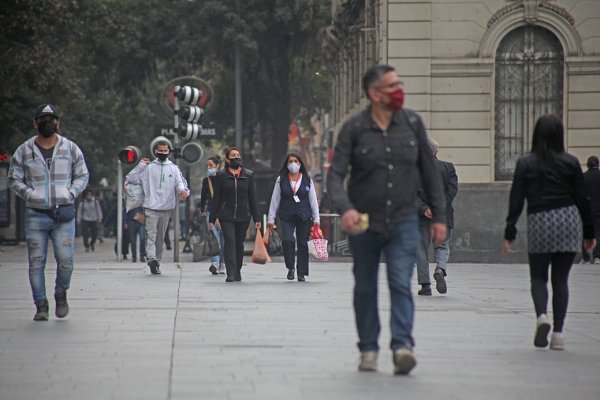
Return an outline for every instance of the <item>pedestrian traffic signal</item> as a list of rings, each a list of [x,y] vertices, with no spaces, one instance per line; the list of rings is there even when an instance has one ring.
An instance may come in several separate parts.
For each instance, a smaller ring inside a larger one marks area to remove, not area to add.
[[[134,146],[128,146],[119,151],[118,157],[121,162],[129,165],[136,164],[141,158],[141,151],[138,147]]]
[[[204,109],[198,105],[206,103],[206,95],[203,90],[190,86],[174,86],[175,104],[175,129],[179,136],[187,140],[193,140],[197,138],[202,130],[202,126],[198,124],[201,118],[204,114]]]
[[[203,154],[203,150],[201,146],[197,143],[193,142],[190,142],[184,145],[183,145],[179,153],[179,157],[183,158],[187,162],[191,164],[198,162],[202,159]]]

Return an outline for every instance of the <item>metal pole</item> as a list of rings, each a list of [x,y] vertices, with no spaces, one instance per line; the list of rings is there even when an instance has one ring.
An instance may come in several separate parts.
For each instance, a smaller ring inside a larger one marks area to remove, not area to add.
[[[236,41],[235,48],[235,145],[243,155],[242,122],[242,90],[241,67],[241,57],[239,44]],[[236,11],[240,17],[240,4],[239,0],[236,0]]]
[[[122,199],[123,195],[122,191],[123,189],[123,185],[122,178],[123,180],[122,165],[120,158],[118,161],[117,186],[117,261],[121,262],[122,258],[122,237],[123,233],[122,228],[123,220],[122,216],[123,208]]]
[[[179,262],[179,200],[176,192],[176,203],[174,215],[173,219],[175,224],[173,224],[174,230],[173,241],[174,261],[177,265]],[[175,131],[173,143],[176,151],[180,149],[178,147],[179,141],[179,135],[177,131],[179,124],[178,112],[179,110],[179,101],[176,95],[174,98],[174,122],[176,130]],[[180,89],[179,85],[174,87],[175,93]],[[173,162],[178,166],[178,160],[176,157]]]

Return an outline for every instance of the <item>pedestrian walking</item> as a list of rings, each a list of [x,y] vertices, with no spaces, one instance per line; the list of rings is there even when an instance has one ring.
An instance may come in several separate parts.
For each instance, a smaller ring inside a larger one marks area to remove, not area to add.
[[[80,227],[83,238],[83,242],[86,252],[95,251],[95,243],[98,236],[98,230],[102,223],[103,216],[101,206],[94,196],[92,190],[86,190],[84,193],[84,199],[79,204],[77,212],[77,222]]]
[[[37,131],[37,135],[29,139],[18,147],[12,158],[8,175],[8,184],[15,194],[25,200],[25,225],[29,262],[29,278],[36,310],[33,320],[49,320],[49,304],[46,296],[45,275],[48,240],[52,240],[57,267],[54,295],[56,304],[55,315],[59,318],[65,318],[69,311],[67,295],[74,266],[75,222],[75,212],[74,201],[87,186],[89,175],[83,154],[76,144],[58,133],[60,126],[59,114],[53,105],[43,104],[36,111],[33,126]]]
[[[586,165],[588,169],[584,174],[584,178],[587,192],[590,203],[592,223],[594,228],[595,236],[597,243],[600,241],[600,178],[599,159],[595,156],[590,156],[587,161]],[[587,252],[582,243],[582,263],[600,263],[600,246],[595,247],[592,253]]]
[[[421,118],[414,111],[403,108],[404,98],[403,84],[391,65],[377,65],[368,69],[363,78],[363,87],[370,103],[368,108],[350,118],[342,127],[338,136],[328,180],[328,190],[334,206],[342,216],[341,220],[342,228],[350,234],[349,241],[354,263],[353,270],[355,279],[354,294],[355,319],[359,338],[358,347],[361,353],[359,371],[373,371],[377,369],[378,341],[380,330],[377,293],[378,269],[382,251],[386,260],[388,282],[391,298],[391,345],[395,374],[408,374],[417,363],[412,350],[415,344],[412,334],[414,315],[414,305],[411,290],[411,281],[419,242],[416,200],[416,193],[420,181],[431,205],[432,215],[430,228],[432,240],[436,246],[446,237],[445,204],[441,182],[427,139],[427,135]],[[344,188],[344,182],[349,166],[351,168],[347,194]],[[366,231],[366,217],[360,214],[368,214],[368,227]]]
[[[446,203],[446,213],[447,233],[445,238],[438,246],[434,246],[434,259],[436,266],[433,276],[436,282],[436,289],[439,293],[443,294],[447,292],[447,285],[446,280],[448,263],[450,252],[449,242],[450,242],[454,219],[452,203],[458,191],[458,179],[454,165],[450,162],[439,160],[437,157],[439,146],[435,140],[429,138],[429,142],[431,150],[435,158],[435,165],[440,174],[444,191]],[[427,197],[422,189],[418,189],[417,198],[419,218],[419,225],[420,243],[419,250],[417,254],[417,269],[418,283],[422,286],[417,295],[423,295],[428,296],[432,295],[431,284],[429,273],[429,264],[428,255],[431,244],[430,229],[430,223],[432,215],[432,211]]]
[[[160,263],[162,257],[164,237],[168,227],[168,222],[177,204],[177,198],[183,202],[190,194],[187,183],[178,166],[171,162],[168,158],[170,151],[170,146],[168,142],[163,140],[157,140],[154,145],[152,151],[156,158],[152,161],[144,157],[136,167],[127,175],[126,180],[134,184],[141,184],[144,192],[143,206],[145,215],[146,237],[146,252],[147,262],[152,274],[161,274]]]
[[[287,155],[275,183],[271,199],[268,217],[268,224],[270,228],[275,228],[275,217],[279,217],[283,237],[282,243],[285,265],[288,270],[287,279],[294,280],[294,271],[297,270],[297,278],[299,282],[305,281],[305,277],[309,275],[309,261],[308,244],[311,225],[320,225],[319,209],[316,191],[301,156],[297,153],[292,152]],[[297,262],[296,259],[296,245],[297,247]]]
[[[243,167],[241,155],[238,149],[230,146],[225,152],[225,168],[215,176],[214,183],[215,196],[210,209],[209,224],[209,230],[213,229],[218,218],[224,237],[224,253],[227,277],[226,282],[242,281],[241,272],[244,248],[244,241],[251,216],[255,223],[256,229],[260,229],[261,225],[256,198],[253,171]]]
[[[518,159],[510,193],[509,209],[506,224],[502,253],[507,254],[517,234],[516,224],[527,199],[527,240],[531,285],[531,292],[537,318],[534,340],[534,346],[544,348],[548,346],[548,337],[551,327],[547,314],[548,291],[547,287],[549,266],[553,265],[551,279],[553,291],[553,331],[550,342],[550,349],[563,350],[565,346],[563,331],[569,297],[568,276],[576,254],[581,244],[583,234],[585,251],[591,252],[595,244],[594,233],[589,202],[587,198],[584,179],[579,162],[575,157],[565,152],[564,143],[564,129],[560,117],[556,115],[543,115],[537,120],[533,134],[531,151]]]
[[[213,203],[215,194],[214,181],[217,174],[221,169],[222,160],[217,154],[207,160],[207,170],[208,176],[202,180],[202,185],[200,202],[199,206],[201,215],[205,220],[208,227],[210,223],[210,210]],[[225,274],[224,241],[223,233],[218,224],[212,225],[212,231],[221,245],[221,250],[220,255],[211,256],[211,264],[208,271],[214,275]]]
[[[139,259],[142,263],[146,261],[146,240],[145,217],[143,207],[139,206],[127,211],[125,219],[125,229],[127,233],[129,241],[128,241],[131,248],[131,253],[132,261],[134,264],[137,260],[138,249],[137,244],[139,237]]]

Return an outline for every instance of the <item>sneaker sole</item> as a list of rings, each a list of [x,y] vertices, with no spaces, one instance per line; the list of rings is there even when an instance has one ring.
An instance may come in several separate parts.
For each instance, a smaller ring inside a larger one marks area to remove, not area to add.
[[[377,367],[369,366],[363,366],[359,365],[358,370],[358,371],[363,372],[375,372],[377,371]]]
[[[399,375],[408,375],[412,369],[416,366],[416,360],[413,355],[406,354],[394,359],[395,368],[394,369],[394,374]]]
[[[445,294],[447,291],[447,287],[443,273],[439,272],[434,272],[433,276],[436,282],[436,287],[437,291],[441,294]]]
[[[544,348],[548,346],[548,335],[550,331],[551,327],[549,323],[541,323],[536,329],[536,331],[534,341],[534,346],[540,348]]]
[[[35,321],[48,321],[49,317],[49,315],[47,314],[43,315],[35,315],[33,319]]]
[[[65,318],[69,313],[69,309],[67,309],[67,310],[64,314],[56,312],[55,311],[55,316],[58,318]]]

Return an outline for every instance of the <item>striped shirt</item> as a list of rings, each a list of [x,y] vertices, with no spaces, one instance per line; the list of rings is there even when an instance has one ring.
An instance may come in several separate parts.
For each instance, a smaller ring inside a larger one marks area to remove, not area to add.
[[[85,188],[88,182],[89,175],[83,154],[75,143],[57,134],[59,140],[55,144],[51,165],[49,169],[40,150],[35,144],[35,136],[31,138],[19,146],[12,157],[8,177],[9,187],[20,197],[26,201],[26,206],[31,208],[48,209],[61,204],[73,204],[75,199]]]

